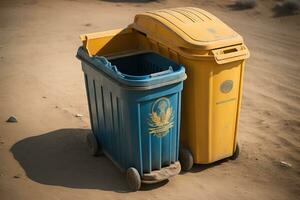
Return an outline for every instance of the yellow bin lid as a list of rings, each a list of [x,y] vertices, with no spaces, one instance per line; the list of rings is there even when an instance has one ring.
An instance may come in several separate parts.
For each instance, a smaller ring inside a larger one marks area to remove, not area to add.
[[[201,50],[209,50],[243,43],[243,38],[228,26],[216,17],[209,13],[201,9],[193,7],[181,7],[183,8],[166,9],[151,11],[136,15],[134,22],[130,27],[146,34],[148,38],[153,39],[162,43],[166,43],[167,45],[185,48],[189,48]]]

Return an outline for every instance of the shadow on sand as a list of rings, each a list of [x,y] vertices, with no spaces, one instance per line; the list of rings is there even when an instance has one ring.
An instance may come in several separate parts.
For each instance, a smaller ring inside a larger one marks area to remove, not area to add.
[[[227,8],[231,9],[229,10],[238,11],[249,10],[253,8],[254,7],[252,7],[241,5],[234,3],[233,4],[227,5]]]
[[[26,138],[18,142],[12,146],[11,151],[15,159],[18,161],[25,171],[27,176],[34,181],[43,184],[61,186],[73,188],[92,189],[97,189],[109,191],[113,191],[122,193],[130,191],[127,186],[125,176],[118,168],[114,166],[112,162],[104,156],[94,157],[89,154],[86,147],[85,140],[86,134],[91,130],[83,129],[61,129],[37,136]],[[165,181],[161,183],[152,185],[144,185],[140,190],[150,190],[161,186],[167,183],[169,181]]]
[[[163,0],[99,0],[102,1],[106,2],[119,3],[146,3],[155,2],[159,2]]]
[[[292,4],[275,5],[272,9],[273,13],[273,17],[276,18],[290,16],[299,14],[300,4],[300,3],[298,4],[294,4],[290,3]]]
[[[191,173],[195,173],[202,172],[209,169],[223,164],[228,162],[230,159],[231,158],[226,158],[221,160],[220,160],[213,163],[207,164],[194,164],[191,170],[187,172],[183,171],[182,170],[180,174]]]

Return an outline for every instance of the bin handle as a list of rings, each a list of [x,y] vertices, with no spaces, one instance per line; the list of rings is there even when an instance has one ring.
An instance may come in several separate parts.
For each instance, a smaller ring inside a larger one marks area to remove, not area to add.
[[[105,57],[101,56],[95,56],[97,61],[101,63],[103,65],[108,69],[112,71],[118,75],[124,77],[126,77],[118,70],[117,66],[110,64],[112,63],[108,61]]]
[[[250,57],[249,52],[246,46],[244,45],[238,45],[240,46],[236,46],[228,47],[220,49],[212,50],[215,60],[218,64],[224,64],[230,62],[241,60],[242,60]]]
[[[168,66],[170,67],[166,70],[159,72],[150,74],[151,79],[153,77],[155,77],[163,75],[168,74],[173,72],[173,70],[172,66]]]
[[[111,64],[105,57],[101,56],[94,56],[97,58],[97,62],[98,61],[103,65],[107,67],[109,67],[107,66],[111,67]]]

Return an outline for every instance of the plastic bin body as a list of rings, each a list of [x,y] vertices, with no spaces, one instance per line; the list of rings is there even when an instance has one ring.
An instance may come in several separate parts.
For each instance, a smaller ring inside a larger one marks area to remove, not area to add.
[[[239,115],[242,95],[243,71],[244,71],[245,59],[249,57],[248,48],[244,45],[242,37],[214,16],[202,9],[190,8],[180,8],[152,11],[142,14],[136,15],[134,23],[129,27],[144,35],[145,39],[142,43],[143,48],[152,50],[185,66],[188,78],[183,91],[181,135],[181,145],[186,147],[191,150],[194,159],[194,163],[204,164],[213,162],[233,155],[237,144],[237,132]]]
[[[113,52],[128,52],[140,50],[144,50],[156,52],[161,55],[185,66],[188,79],[184,82],[185,86],[183,92],[182,102],[181,131],[180,137],[181,145],[189,148],[193,155],[195,163],[203,164],[210,163],[231,156],[235,151],[237,140],[237,132],[242,94],[243,74],[245,65],[245,61],[250,55],[242,37],[213,15],[198,8],[188,7],[186,8],[181,8],[158,10],[136,15],[134,22],[127,28],[98,33],[88,34],[82,35],[81,38],[90,55],[103,54],[109,55]]]
[[[159,170],[164,167],[174,163],[178,160],[179,135],[181,106],[181,93],[185,76],[184,68],[181,66],[162,57],[159,58],[146,55],[140,63],[132,63],[137,61],[132,57],[142,57],[138,55],[120,58],[110,59],[111,64],[121,67],[117,73],[109,68],[105,63],[101,63],[95,58],[89,57],[84,49],[79,49],[78,56],[82,61],[82,66],[84,73],[92,129],[103,152],[123,171],[130,167],[136,168],[142,177],[146,173],[150,173],[155,170]],[[159,75],[149,78],[141,79],[136,77],[146,74],[150,74],[149,67],[153,71],[157,71],[160,65],[165,67],[172,66],[174,70],[172,73]],[[124,78],[128,69],[135,77],[128,76]],[[120,70],[123,64],[126,67]],[[148,64],[144,63],[148,58]],[[139,65],[143,62],[145,66]],[[130,65],[136,65],[131,68]]]
[[[244,61],[240,61],[219,65],[209,61],[189,60],[180,56],[180,62],[185,63],[188,67],[187,73],[189,78],[194,81],[186,81],[183,93],[183,107],[181,137],[181,144],[191,150],[195,163],[204,164],[210,163],[233,155],[237,141],[237,132],[239,113],[242,94],[242,85],[244,65]],[[222,92],[222,90],[231,90],[229,91]],[[226,87],[233,87],[230,89],[226,89]],[[199,67],[201,65],[206,67]]]

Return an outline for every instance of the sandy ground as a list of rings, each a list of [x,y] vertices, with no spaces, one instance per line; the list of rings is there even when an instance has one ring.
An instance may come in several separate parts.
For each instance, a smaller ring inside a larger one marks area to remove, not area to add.
[[[229,7],[231,1],[168,1],[145,3],[115,3],[92,0],[46,0],[10,1],[0,0],[0,196],[0,200],[71,199],[209,199],[265,199],[292,200],[300,197],[300,65],[300,16],[274,17],[271,9],[275,1],[259,1],[259,6],[252,10],[236,11]],[[86,149],[84,138],[90,127],[83,79],[80,63],[74,56],[80,43],[78,36],[82,33],[100,31],[115,28],[124,27],[133,20],[135,13],[147,10],[177,6],[198,6],[213,13],[244,36],[252,57],[248,60],[245,74],[244,93],[239,131],[239,140],[242,152],[238,160],[222,162],[207,166],[195,166],[191,172],[177,176],[163,183],[152,186],[144,186],[141,191],[132,193],[128,191],[123,174],[105,157],[90,157]],[[16,115],[19,122],[14,124],[5,122],[10,115]],[[280,161],[291,163],[291,167],[281,166]],[[84,114],[82,118],[75,118],[76,113]]]

